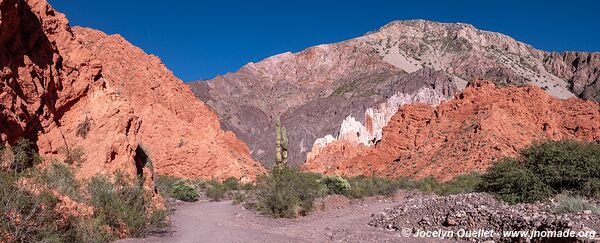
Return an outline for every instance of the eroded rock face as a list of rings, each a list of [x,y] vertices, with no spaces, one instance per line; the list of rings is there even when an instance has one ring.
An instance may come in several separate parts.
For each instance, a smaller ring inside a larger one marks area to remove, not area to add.
[[[411,176],[422,177],[431,175],[445,181],[457,175],[478,171],[483,172],[499,158],[506,156],[516,156],[519,150],[537,140],[552,139],[573,139],[591,141],[600,140],[600,109],[595,102],[572,98],[563,100],[550,96],[537,86],[499,88],[489,81],[478,81],[456,95],[454,99],[443,103],[436,107],[424,104],[411,104],[402,106],[383,130],[383,137],[378,145],[369,147],[350,143],[346,141],[333,142],[318,154],[305,163],[304,169],[321,173],[354,176],[375,174],[390,177]]]
[[[0,141],[4,144],[13,144],[17,139],[24,137],[35,142],[40,154],[47,158],[63,158],[66,151],[76,148],[85,150],[86,160],[77,171],[77,176],[83,178],[100,173],[112,174],[116,169],[132,175],[145,175],[147,186],[152,187],[153,168],[159,173],[188,177],[218,178],[223,179],[231,176],[250,181],[263,169],[250,158],[247,147],[231,133],[220,130],[217,118],[204,104],[196,99],[188,88],[179,80],[155,57],[147,55],[118,36],[108,36],[98,31],[80,28],[71,29],[65,16],[57,12],[44,0],[1,0],[0,5],[1,10],[0,63]],[[151,157],[153,167],[149,164],[145,157]],[[147,150],[141,149],[142,143]]]
[[[39,1],[4,0],[0,3],[2,14],[1,24],[2,34],[0,38],[0,63],[2,70],[0,87],[2,91],[0,95],[2,115],[0,119],[3,128],[0,132],[3,141],[13,142],[22,136],[35,140],[39,130],[45,130],[63,116],[65,112],[71,108],[75,102],[85,96],[94,82],[100,78],[101,66],[91,53],[76,42],[64,15],[54,11],[45,1]]]
[[[445,91],[462,90],[471,79],[482,78],[504,85],[519,85],[530,84],[541,87],[549,94],[561,98],[577,96],[588,99],[597,99],[597,53],[570,53],[551,54],[515,40],[503,34],[479,30],[468,24],[440,23],[422,20],[394,21],[372,33],[343,42],[312,47],[298,53],[286,53],[274,56],[257,63],[249,63],[236,72],[216,77],[211,80],[190,83],[194,93],[218,114],[224,129],[233,131],[250,146],[253,157],[268,165],[274,157],[274,119],[279,116],[290,133],[290,163],[301,164],[310,150],[318,152],[328,138],[348,138],[367,145],[378,141],[379,125],[385,126],[386,115],[378,112],[383,104],[393,103],[392,96],[405,97],[416,96],[421,87],[428,86],[435,90],[442,90],[434,84],[437,77],[444,76],[454,88]],[[438,97],[430,100],[412,100],[432,104],[438,102]],[[374,119],[374,134],[369,133],[370,119]],[[427,77],[418,73],[436,73]],[[405,82],[394,82],[403,78],[409,80]],[[395,105],[390,105],[389,110],[397,109]]]
[[[2,144],[12,144],[20,138],[26,138],[35,143],[39,153],[49,161],[53,158],[62,159],[74,149],[82,148],[85,152],[86,161],[77,167],[77,177],[84,178],[98,174],[111,174],[118,170],[133,176],[142,175],[145,179],[144,183],[149,192],[153,192],[152,171],[147,167],[136,165],[135,157],[139,142],[138,131],[141,121],[125,98],[113,96],[113,90],[103,85],[106,81],[102,76],[103,69],[100,60],[76,39],[65,16],[55,11],[46,1],[28,0],[4,0],[0,2],[2,16],[0,20],[2,35],[0,39],[0,65],[2,69],[0,85],[0,140]],[[158,204],[162,203],[159,194],[153,194],[153,200]],[[80,129],[80,125],[87,121],[86,129]]]
[[[102,61],[104,70],[111,70],[102,73],[106,86],[114,89],[117,96],[127,98],[135,113],[142,121],[138,131],[138,137],[151,157],[157,173],[189,178],[217,178],[223,180],[229,177],[235,177],[247,182],[255,179],[257,173],[263,173],[263,168],[250,157],[248,147],[232,133],[221,130],[218,118],[206,105],[194,97],[188,86],[174,76],[156,56],[148,55],[118,35],[107,35],[97,30],[87,28],[75,27],[74,31],[77,39],[93,52]]]
[[[580,97],[591,100],[600,101],[600,53],[570,52],[566,52],[558,53],[555,52],[551,53],[545,53],[544,64],[545,67],[557,76],[569,81],[571,90]]]
[[[249,63],[237,72],[218,77],[208,82],[202,81],[191,83],[191,87],[197,96],[218,113],[225,130],[233,131],[250,146],[253,156],[265,163],[273,163],[275,152],[274,140],[275,136],[274,122],[277,117],[281,117],[282,124],[287,128],[290,146],[289,162],[296,163],[304,161],[305,155],[310,149],[315,139],[335,132],[344,118],[349,115],[359,117],[370,104],[380,103],[384,90],[375,84],[392,82],[397,75],[404,72],[386,63],[367,45],[356,43],[346,43],[338,45],[323,45],[310,48],[298,54],[286,53],[274,56],[258,63]]]
[[[307,160],[311,160],[318,155],[329,145],[336,141],[346,141],[346,144],[357,147],[360,145],[371,146],[377,143],[381,140],[383,133],[383,128],[385,127],[401,105],[415,103],[422,103],[436,105],[451,97],[436,90],[424,87],[412,94],[408,94],[400,93],[392,95],[385,103],[380,104],[375,108],[368,108],[364,115],[364,124],[356,120],[354,117],[350,116],[343,120],[337,138],[330,134],[322,138],[318,138],[314,143],[311,150],[307,155]]]

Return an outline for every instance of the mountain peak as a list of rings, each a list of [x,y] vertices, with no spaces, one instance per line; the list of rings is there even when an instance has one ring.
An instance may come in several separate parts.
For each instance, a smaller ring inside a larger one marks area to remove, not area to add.
[[[458,28],[456,27],[462,28],[477,29],[473,25],[465,23],[457,22],[453,23],[447,22],[439,22],[430,20],[420,19],[414,19],[412,20],[395,20],[388,23],[381,27],[377,32],[387,29],[392,29],[400,27],[416,27],[420,28],[435,27]]]

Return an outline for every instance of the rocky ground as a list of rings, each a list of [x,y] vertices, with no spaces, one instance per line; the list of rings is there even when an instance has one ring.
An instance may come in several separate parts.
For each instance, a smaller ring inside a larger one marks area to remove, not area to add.
[[[308,216],[294,219],[274,219],[246,209],[239,205],[233,205],[232,201],[183,203],[177,206],[173,218],[173,230],[169,234],[142,239],[127,239],[122,242],[401,242],[423,242],[423,239],[405,239],[396,232],[386,229],[378,228],[367,225],[373,215],[386,209],[390,208],[411,197],[411,193],[400,192],[392,197],[372,197],[359,200],[352,200],[339,196],[331,196],[316,203],[317,211]],[[431,239],[424,242],[434,242]]]
[[[600,216],[591,212],[574,213],[559,215],[549,212],[555,206],[553,202],[547,203],[509,205],[498,201],[488,194],[482,193],[473,193],[443,197],[428,195],[415,191],[401,191],[389,197],[373,197],[351,200],[342,196],[329,196],[314,203],[316,211],[305,217],[293,219],[275,219],[262,215],[238,205],[233,205],[232,201],[212,202],[204,200],[194,203],[178,203],[174,214],[172,231],[164,235],[141,239],[127,239],[122,242],[305,242],[426,242],[487,241],[504,242],[508,241],[531,242],[526,239],[513,239],[499,236],[485,237],[426,237],[414,236],[419,232],[432,232],[453,231],[456,235],[462,228],[465,232],[481,230],[500,232],[507,230],[529,231],[534,230],[560,230],[585,231],[600,230]],[[557,242],[569,242],[575,239],[561,239]],[[580,238],[581,241],[594,241],[587,238]]]
[[[600,231],[600,216],[590,211],[585,211],[578,213],[554,214],[549,211],[556,206],[553,202],[546,203],[524,204],[511,205],[495,200],[491,195],[483,193],[471,193],[444,197],[432,196],[418,197],[404,201],[395,207],[375,215],[368,225],[372,226],[414,234],[420,231],[450,231],[457,232],[462,228],[465,232],[481,230],[492,231],[501,234],[492,234],[480,237],[466,237],[454,236],[453,239],[474,240],[481,241],[490,240],[503,242],[508,241],[518,241],[520,240],[503,237],[501,232],[508,230],[529,231],[564,231],[569,230],[577,232],[586,231]],[[561,241],[575,241],[575,239],[561,239]],[[580,240],[591,240],[581,236]]]

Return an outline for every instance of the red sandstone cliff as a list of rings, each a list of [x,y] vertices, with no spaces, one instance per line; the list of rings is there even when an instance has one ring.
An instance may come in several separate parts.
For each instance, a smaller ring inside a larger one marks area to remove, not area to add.
[[[443,103],[436,108],[425,104],[412,104],[402,106],[384,129],[381,142],[375,146],[369,147],[348,143],[347,141],[333,142],[304,165],[305,170],[328,174],[357,175],[370,175],[374,172],[379,175],[389,177],[412,176],[422,177],[431,175],[443,180],[447,180],[459,174],[485,170],[499,158],[505,156],[516,156],[519,150],[537,140],[552,139],[573,139],[591,141],[600,139],[600,108],[596,103],[575,98],[563,100],[551,96],[536,86],[499,88],[489,82],[477,81],[462,92],[457,94],[453,100]]]
[[[78,177],[86,177],[99,173],[111,173],[118,169],[131,174],[146,174],[147,183],[151,184],[151,167],[133,159],[141,153],[148,153],[157,172],[179,176],[209,178],[215,176],[221,179],[231,176],[251,181],[264,170],[250,158],[247,147],[232,134],[221,130],[216,115],[194,97],[190,90],[164,66],[157,57],[148,55],[118,36],[108,36],[98,31],[80,28],[71,29],[64,15],[57,12],[44,0],[1,0],[0,41],[0,143],[11,144],[23,136],[35,142],[41,155],[47,158],[62,157],[64,148],[82,147],[85,151],[86,160],[78,171]],[[80,130],[82,124],[88,124],[85,134]],[[147,148],[145,152],[140,149],[140,144]]]
[[[148,150],[158,173],[191,178],[197,177],[226,179],[228,177],[240,178],[245,181],[254,180],[257,173],[263,173],[262,167],[251,158],[248,147],[232,133],[221,130],[217,115],[194,96],[189,87],[173,75],[156,56],[148,55],[118,35],[106,35],[100,31],[87,28],[75,27],[74,31],[77,39],[87,48],[91,50],[102,63],[104,70],[110,70],[102,73],[106,86],[115,90],[115,95],[127,98],[135,113],[142,120],[139,130],[139,140]]]

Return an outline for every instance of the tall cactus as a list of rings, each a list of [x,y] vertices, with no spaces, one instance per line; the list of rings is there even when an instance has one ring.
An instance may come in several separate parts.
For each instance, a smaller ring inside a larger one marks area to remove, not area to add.
[[[288,158],[288,141],[286,129],[285,127],[282,127],[282,132],[281,130],[282,136],[282,143],[281,147],[282,153],[283,164],[287,164]]]
[[[277,119],[276,122],[276,165],[279,166],[287,164],[288,152],[288,144],[287,133],[285,127],[282,127],[279,119]]]
[[[282,148],[281,144],[282,144],[281,124],[279,119],[277,119],[276,122],[276,163],[278,166],[282,164],[283,163]]]

